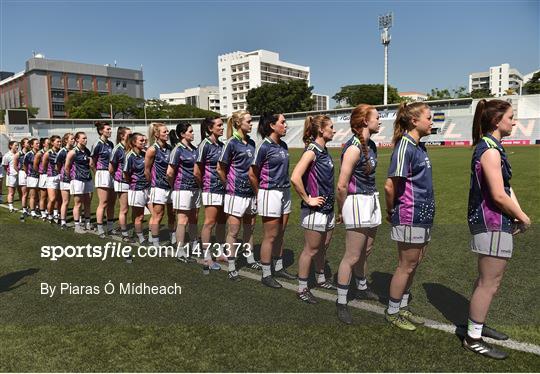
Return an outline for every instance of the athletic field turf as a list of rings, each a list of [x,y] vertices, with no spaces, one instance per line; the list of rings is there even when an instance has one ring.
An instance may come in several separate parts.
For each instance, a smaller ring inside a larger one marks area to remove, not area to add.
[[[173,259],[159,258],[136,259],[131,265],[120,259],[64,259],[54,262],[39,257],[41,245],[104,244],[108,242],[90,234],[76,236],[72,231],[63,232],[47,223],[27,219],[27,223],[19,223],[17,214],[0,207],[0,371],[453,371],[540,371],[540,355],[507,349],[512,354],[504,362],[489,360],[465,351],[456,335],[424,327],[414,332],[401,331],[388,325],[379,314],[352,308],[354,326],[345,326],[337,321],[333,301],[322,300],[316,305],[302,304],[291,290],[271,290],[250,279],[232,284],[223,270],[204,276],[200,265],[179,263]],[[458,325],[466,322],[468,299],[476,273],[476,258],[468,249],[469,235],[466,223],[466,214],[471,150],[467,148],[430,148],[437,205],[436,222],[427,258],[420,267],[414,283],[412,307],[420,314],[438,322]],[[539,250],[539,228],[536,223],[526,234],[515,237],[515,250],[500,291],[491,308],[488,324],[507,333],[516,341],[540,345]],[[522,207],[535,224],[540,218],[540,147],[507,147],[514,177],[511,182]],[[386,304],[389,282],[397,261],[395,245],[389,238],[389,225],[380,226],[373,256],[369,259],[369,279],[382,300],[370,304],[381,307]],[[113,283],[144,282],[150,285],[182,285],[182,295],[119,295],[106,295],[102,288],[109,280]],[[286,236],[286,264],[294,275],[297,271],[297,258],[303,244],[303,233],[299,226],[299,200],[294,192],[293,210]],[[40,295],[40,283],[59,286],[60,282],[101,287],[100,295]],[[344,228],[338,227],[327,257],[331,271],[335,272],[343,252]],[[383,185],[391,149],[380,149],[377,181],[384,208]],[[301,150],[291,150],[291,171],[301,154]],[[260,244],[261,232],[258,225],[254,243]],[[334,159],[339,167],[339,150],[333,150]]]

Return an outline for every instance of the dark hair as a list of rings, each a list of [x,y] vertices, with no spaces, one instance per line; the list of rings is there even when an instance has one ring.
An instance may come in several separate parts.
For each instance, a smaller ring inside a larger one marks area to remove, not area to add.
[[[126,145],[126,153],[130,151],[134,148],[134,144],[133,144],[138,137],[144,137],[144,135],[140,133],[136,132],[131,134],[130,134],[127,140]]]
[[[497,99],[487,101],[483,99],[478,102],[475,111],[472,129],[473,145],[477,145],[484,135],[493,131],[496,124],[500,121],[504,114],[511,106],[509,102]]]
[[[182,137],[182,134],[186,134],[184,133],[192,126],[190,123],[186,122],[181,122],[177,124],[175,130],[178,141],[178,142],[181,141]]]
[[[57,139],[61,139],[60,136],[56,135],[54,135],[50,137],[49,143],[51,148],[52,148],[52,143]]]
[[[265,113],[261,115],[258,123],[258,127],[257,131],[259,135],[263,138],[264,138],[270,135],[273,131],[273,130],[270,125],[276,124],[279,119],[280,114],[275,114]]]
[[[76,141],[81,137],[79,136],[86,135],[85,132],[82,132],[80,131],[76,133],[75,135],[75,139]]]
[[[40,149],[43,149],[45,145],[46,141],[50,138],[44,137],[39,139],[39,143]]]
[[[122,138],[125,134],[126,132],[130,130],[130,128],[129,127],[119,126],[117,130],[116,143],[117,144],[121,143]]]
[[[29,144],[32,149],[33,147],[35,142],[39,142],[39,139],[35,138],[31,138],[29,141]]]
[[[13,145],[14,144],[18,142],[13,140],[8,143],[8,147],[10,150]]]
[[[215,120],[220,118],[221,117],[217,115],[213,117],[208,117],[204,118],[200,125],[201,137],[201,142],[205,138],[211,134],[211,133],[210,129],[213,127],[214,123]]]
[[[21,145],[21,149],[23,149],[25,141],[26,142],[28,143],[29,139],[26,137],[24,138],[22,138],[20,142]]]
[[[65,133],[62,139],[62,146],[65,147],[67,146],[67,143],[70,136],[73,136],[73,134],[69,132],[67,133]]]
[[[96,127],[97,131],[100,136],[102,135],[102,132],[105,127],[106,126],[110,126],[110,124],[106,122],[101,122],[95,122],[94,125]]]

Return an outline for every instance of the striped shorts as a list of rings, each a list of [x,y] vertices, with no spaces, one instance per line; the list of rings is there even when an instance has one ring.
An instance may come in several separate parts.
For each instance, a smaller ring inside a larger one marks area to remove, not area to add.
[[[291,211],[291,199],[290,188],[278,188],[270,190],[259,189],[257,197],[257,211],[260,216],[267,217],[280,217],[285,214],[289,214]]]
[[[342,210],[342,216],[346,229],[367,228],[371,228],[379,226],[381,223],[381,212],[379,198],[379,193],[375,192],[373,195],[355,194],[348,195],[345,200]]]
[[[513,237],[511,233],[499,231],[493,231],[489,232],[474,234],[471,240],[471,250],[476,253],[496,257],[511,258],[513,251]]]
[[[431,239],[431,227],[425,227],[406,225],[393,225],[391,232],[391,239],[398,242],[419,244],[428,243]]]

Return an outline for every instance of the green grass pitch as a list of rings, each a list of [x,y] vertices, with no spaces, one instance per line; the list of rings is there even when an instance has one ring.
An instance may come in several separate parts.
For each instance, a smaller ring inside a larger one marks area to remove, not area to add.
[[[107,241],[88,234],[77,237],[72,231],[63,232],[40,221],[18,222],[18,215],[1,208],[0,216],[0,371],[334,371],[529,371],[540,371],[540,356],[511,350],[510,358],[501,362],[488,360],[463,350],[455,335],[423,327],[412,333],[390,327],[379,314],[353,309],[354,326],[344,326],[337,321],[334,303],[321,300],[316,306],[301,303],[290,290],[270,290],[249,279],[234,283],[228,281],[226,272],[214,272],[204,277],[200,265],[185,265],[171,259],[136,259],[130,266],[120,259],[64,259],[54,262],[39,257],[41,245],[103,244]],[[470,236],[465,222],[470,170],[471,148],[430,148],[437,207],[434,230],[427,257],[418,270],[413,288],[413,308],[420,314],[439,322],[460,324],[465,321],[470,293],[476,274],[476,258],[468,249]],[[507,147],[513,171],[512,185],[523,209],[533,220],[532,230],[515,238],[515,249],[498,296],[494,300],[488,319],[490,325],[507,333],[515,340],[540,345],[539,251],[540,187],[540,147]],[[182,286],[182,295],[58,295],[51,297],[40,294],[40,283],[104,286],[109,281],[168,285],[176,283]],[[379,229],[374,252],[369,261],[369,280],[380,296],[382,306],[387,298],[389,282],[397,261],[396,245],[389,239],[389,226],[385,223]],[[286,235],[286,262],[292,274],[297,272],[297,259],[303,245],[303,233],[299,226],[299,199],[293,191],[293,209]],[[338,227],[328,254],[330,269],[336,271],[344,249],[344,228]],[[384,207],[383,186],[391,150],[380,148],[377,181]],[[302,150],[291,150],[291,172]],[[338,169],[340,153],[336,148],[331,152]],[[260,244],[261,232],[259,224],[255,234],[255,243]]]

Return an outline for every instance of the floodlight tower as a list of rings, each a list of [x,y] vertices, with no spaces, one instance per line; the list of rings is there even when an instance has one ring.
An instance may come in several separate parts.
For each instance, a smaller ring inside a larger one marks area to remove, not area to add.
[[[379,30],[381,30],[381,42],[384,47],[384,105],[388,105],[388,47],[391,41],[391,37],[389,33],[389,29],[393,24],[393,13],[391,12],[384,15],[380,15],[378,18],[379,24]]]

